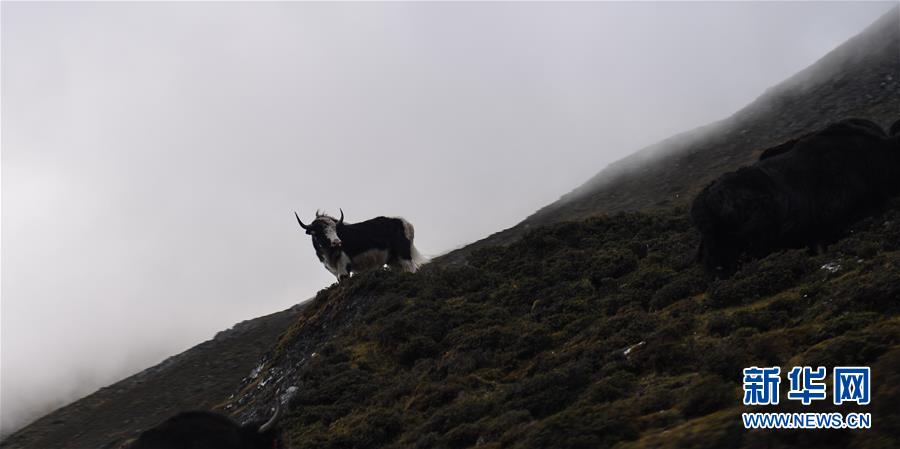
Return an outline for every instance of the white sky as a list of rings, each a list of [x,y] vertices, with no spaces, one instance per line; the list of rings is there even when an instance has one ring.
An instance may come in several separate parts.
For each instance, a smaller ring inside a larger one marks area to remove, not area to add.
[[[662,138],[727,116],[866,27],[895,3],[740,3],[464,4],[156,3],[30,4],[2,3],[2,271],[0,425],[4,433],[45,412],[211,337],[235,322],[284,309],[333,282],[292,217],[293,209],[309,220],[317,208],[345,211],[349,223],[380,215],[402,215],[416,225],[416,245],[425,254],[441,253],[510,226],[584,181],[608,163]]]

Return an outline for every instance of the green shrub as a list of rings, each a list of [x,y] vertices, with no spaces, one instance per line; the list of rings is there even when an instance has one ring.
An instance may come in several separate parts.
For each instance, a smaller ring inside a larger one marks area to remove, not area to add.
[[[702,416],[727,407],[732,406],[740,400],[736,383],[728,383],[718,376],[708,375],[702,377],[685,389],[679,402],[683,415],[689,417]]]
[[[748,262],[737,271],[731,278],[716,281],[710,289],[711,298],[717,306],[723,306],[740,304],[756,300],[764,296],[772,295],[786,289],[817,268],[807,255],[805,250],[790,250],[774,253],[762,259]]]
[[[426,336],[417,335],[413,337],[407,342],[400,345],[397,351],[398,361],[401,365],[409,366],[418,360],[425,358],[432,357],[438,353],[439,347],[432,339]]]

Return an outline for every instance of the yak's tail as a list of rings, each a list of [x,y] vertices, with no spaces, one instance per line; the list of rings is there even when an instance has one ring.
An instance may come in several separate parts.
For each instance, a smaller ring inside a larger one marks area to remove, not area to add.
[[[405,236],[410,242],[411,268],[410,272],[415,272],[423,265],[429,261],[429,259],[421,254],[417,249],[414,244],[415,231],[413,225],[404,219],[401,219],[403,223]]]

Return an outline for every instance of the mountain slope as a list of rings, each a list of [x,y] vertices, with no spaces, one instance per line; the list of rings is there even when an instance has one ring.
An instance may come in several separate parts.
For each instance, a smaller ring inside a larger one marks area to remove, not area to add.
[[[900,8],[894,8],[865,30],[829,53],[811,66],[767,91],[755,101],[728,118],[670,138],[646,148],[610,165],[579,187],[555,202],[541,209],[517,225],[441,257],[438,263],[462,263],[473,250],[488,246],[511,243],[521,237],[528,229],[556,222],[579,220],[598,215],[631,210],[647,210],[685,204],[707,184],[723,173],[754,162],[762,150],[844,118],[865,117],[887,126],[900,117]]]
[[[300,388],[283,422],[292,448],[599,448],[620,445],[635,447],[897,447],[900,443],[896,405],[900,392],[890,380],[900,374],[900,198],[882,214],[863,220],[825,253],[813,257],[804,250],[783,251],[747,264],[732,279],[710,282],[690,257],[698,239],[682,207],[645,213],[625,213],[538,228],[511,245],[473,252],[468,264],[430,268],[414,275],[388,272],[366,273],[322,291],[271,351],[258,378],[247,380],[229,408],[245,419],[267,414],[276,396],[292,385]],[[757,409],[771,411],[872,412],[874,427],[867,431],[836,430],[827,432],[744,431],[741,422],[741,368],[752,366],[840,366],[872,366],[878,380],[872,387],[873,406],[832,406],[829,399],[805,408],[785,398],[786,386],[782,386],[782,406]]]
[[[855,234],[818,257],[794,251],[775,254],[744,269],[731,280],[708,284],[690,258],[697,240],[685,217],[685,205],[692,195],[717,175],[753,161],[762,149],[846,116],[863,116],[888,124],[900,112],[900,11],[896,8],[857,37],[723,121],[668,139],[610,166],[582,186],[513,227],[440,258],[418,274],[370,273],[324,290],[302,312],[290,311],[250,321],[255,331],[235,334],[227,345],[209,341],[165,363],[50,414],[1,443],[2,448],[113,447],[179,409],[217,406],[242,420],[268,414],[275,397],[290,385],[301,389],[284,422],[294,447],[527,447],[571,447],[701,445],[792,446],[807,444],[875,446],[880,437],[887,448],[898,431],[896,413],[882,408],[900,399],[887,381],[876,386],[879,430],[867,434],[825,433],[827,441],[807,441],[817,435],[740,434],[735,428],[736,369],[754,361],[776,364],[854,360],[895,377],[900,351],[897,347],[898,207],[896,201],[884,216],[859,223]],[[842,266],[835,276],[818,268],[832,262]],[[205,391],[191,389],[197,382],[207,382]],[[595,218],[621,211],[643,212]],[[642,341],[627,357],[623,350]],[[260,362],[261,370],[243,379]]]
[[[612,166],[580,188],[516,226],[440,259],[415,276],[392,273],[369,273],[323,291],[269,353],[259,379],[248,379],[227,408],[245,420],[268,414],[277,396],[291,385],[300,389],[284,424],[293,447],[609,447],[613,446],[764,447],[895,447],[900,441],[893,403],[900,398],[890,382],[874,387],[879,402],[869,409],[844,408],[839,411],[871,411],[879,424],[869,432],[746,432],[741,428],[740,369],[747,366],[870,365],[888,379],[896,377],[900,350],[900,291],[895,280],[900,278],[900,202],[857,224],[849,235],[820,256],[787,250],[748,264],[729,280],[710,282],[692,260],[698,239],[685,214],[688,199],[718,174],[752,162],[767,147],[847,116],[864,116],[888,125],[899,117],[900,35],[894,11],[805,71],[766,93],[760,100],[722,122],[672,138]],[[834,407],[818,404],[803,411],[835,411]],[[787,403],[781,411],[801,410]]]

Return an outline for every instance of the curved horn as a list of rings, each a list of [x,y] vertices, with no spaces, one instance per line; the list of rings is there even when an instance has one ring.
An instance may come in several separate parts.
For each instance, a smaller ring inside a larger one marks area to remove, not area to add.
[[[318,209],[316,211],[316,216],[317,218],[321,216],[322,216],[322,215]]]
[[[265,423],[260,426],[258,430],[259,433],[265,433],[272,429],[281,417],[282,412],[282,408],[280,403],[276,405],[276,406],[274,415]]]
[[[295,210],[295,215],[300,226],[304,229],[308,229],[308,226],[302,223],[302,222],[299,216]]]
[[[338,223],[339,225],[343,223],[344,219],[344,214],[342,210],[343,209],[339,209],[341,214],[341,216]]]

